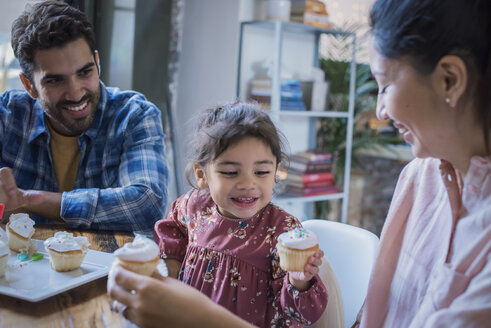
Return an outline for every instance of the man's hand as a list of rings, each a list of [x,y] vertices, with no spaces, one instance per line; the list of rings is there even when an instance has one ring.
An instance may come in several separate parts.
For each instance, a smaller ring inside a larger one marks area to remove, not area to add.
[[[5,167],[0,169],[0,203],[4,203],[6,211],[14,211],[19,208],[30,205],[40,204],[46,197],[39,191],[30,190],[26,191],[18,188],[16,184],[14,176],[11,169]]]

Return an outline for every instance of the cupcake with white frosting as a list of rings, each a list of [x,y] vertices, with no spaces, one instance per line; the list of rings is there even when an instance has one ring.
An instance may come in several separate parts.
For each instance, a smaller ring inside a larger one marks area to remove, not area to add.
[[[18,213],[10,215],[9,222],[6,226],[6,231],[8,240],[8,244],[9,248],[15,251],[24,253],[28,253],[29,249],[31,245],[31,238],[35,231],[34,226],[35,222],[31,219],[28,214],[24,213]]]
[[[8,244],[8,239],[6,231],[4,230],[0,227],[0,241],[2,241],[6,244]]]
[[[50,257],[50,264],[53,269],[59,272],[71,271],[80,267],[90,245],[86,237],[82,236],[73,237],[73,234],[65,231],[55,232],[54,236],[49,238],[44,241],[44,246]]]
[[[116,257],[115,263],[118,263],[126,269],[140,274],[149,276],[155,271],[156,267],[160,260],[159,247],[153,240],[141,235],[136,235],[133,241],[125,244],[122,248],[117,249],[114,253]]]
[[[9,248],[5,242],[1,240],[0,241],[0,277],[2,277],[5,275],[6,267],[8,261],[9,253]]]
[[[309,257],[313,255],[319,248],[317,235],[311,231],[301,227],[298,227],[287,232],[280,234],[277,239],[278,242],[276,247],[280,258],[280,266],[283,270],[293,272],[303,272]]]

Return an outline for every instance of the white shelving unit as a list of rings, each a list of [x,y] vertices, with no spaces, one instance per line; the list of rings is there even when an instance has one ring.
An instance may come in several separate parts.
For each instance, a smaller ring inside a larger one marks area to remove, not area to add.
[[[347,223],[351,161],[356,66],[355,57],[356,35],[341,31],[325,29],[298,23],[279,21],[248,21],[241,22],[238,65],[237,88],[237,98],[247,101],[249,82],[258,75],[258,67],[269,68],[268,76],[272,77],[271,117],[286,137],[290,145],[290,153],[316,148],[316,119],[321,118],[337,118],[346,120],[347,127],[346,142],[346,152],[344,178],[344,189],[341,193],[303,197],[275,197],[274,202],[281,206],[302,220],[310,218],[312,211],[312,202],[328,200],[342,199],[341,221]],[[282,111],[280,107],[280,95],[281,79],[288,75],[308,75],[313,66],[319,67],[319,42],[321,34],[328,34],[341,35],[352,39],[351,73],[349,88],[349,101],[348,112],[328,111],[312,111],[308,108],[304,111]]]

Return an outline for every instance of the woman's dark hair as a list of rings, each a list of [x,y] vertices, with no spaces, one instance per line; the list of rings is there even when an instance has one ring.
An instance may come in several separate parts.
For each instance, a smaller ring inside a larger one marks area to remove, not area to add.
[[[258,104],[235,102],[237,103],[228,104],[205,110],[198,118],[198,125],[194,136],[190,143],[191,151],[191,158],[186,169],[186,177],[191,186],[197,188],[194,182],[193,175],[193,165],[198,164],[201,168],[214,160],[232,145],[247,137],[254,137],[263,141],[271,150],[276,159],[278,165],[286,156],[283,151],[285,143],[285,138],[275,126],[266,112],[260,108]]]
[[[94,54],[95,48],[95,39],[93,28],[86,15],[79,10],[63,2],[50,0],[48,1],[43,1],[27,6],[23,12],[13,23],[11,31],[11,43],[15,56],[19,61],[23,72],[28,79],[32,80],[32,75],[36,67],[35,66],[34,58],[36,51],[56,47],[60,47],[83,36]]]
[[[414,68],[425,75],[431,73],[440,59],[444,56],[450,54],[458,56],[464,61],[468,72],[469,81],[465,96],[475,99],[477,111],[477,119],[482,120],[485,142],[488,153],[490,149],[489,141],[491,122],[491,0],[377,0],[371,9],[370,16],[374,44],[376,51],[385,57],[391,59],[408,58]]]

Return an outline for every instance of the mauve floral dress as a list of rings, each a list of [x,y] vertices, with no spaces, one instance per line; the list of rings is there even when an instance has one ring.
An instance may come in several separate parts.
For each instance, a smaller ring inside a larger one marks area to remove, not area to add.
[[[252,324],[262,327],[301,327],[312,323],[319,319],[327,304],[327,291],[319,277],[315,276],[312,280],[313,285],[307,291],[299,292],[289,283],[288,274],[279,267],[279,259],[276,251],[277,235],[301,225],[298,220],[271,202],[261,212],[250,218],[241,220],[224,217],[217,211],[217,207],[211,198],[208,190],[192,190],[174,202],[167,218],[156,223],[154,236],[164,258],[175,259],[182,262],[179,279],[196,288],[216,302]]]

